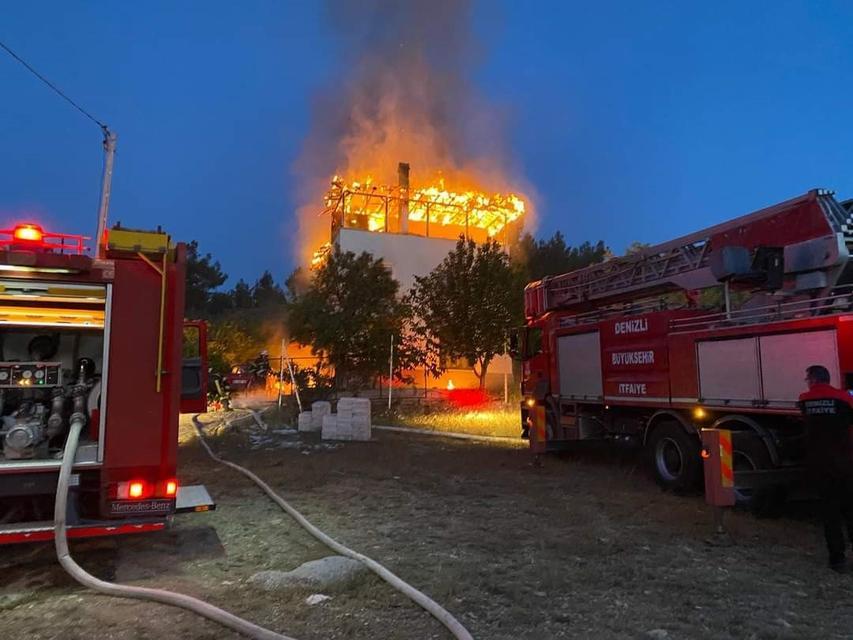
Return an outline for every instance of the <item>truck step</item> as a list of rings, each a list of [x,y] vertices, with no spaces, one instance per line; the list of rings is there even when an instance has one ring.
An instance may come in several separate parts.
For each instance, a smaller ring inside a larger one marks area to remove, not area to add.
[[[175,513],[198,512],[211,511],[216,509],[216,505],[209,493],[204,485],[192,485],[188,486],[179,486],[177,492]]]

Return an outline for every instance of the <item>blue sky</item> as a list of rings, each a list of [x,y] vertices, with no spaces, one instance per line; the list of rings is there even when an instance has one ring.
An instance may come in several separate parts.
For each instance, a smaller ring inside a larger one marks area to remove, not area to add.
[[[475,6],[473,23],[480,57],[471,80],[505,118],[513,164],[535,190],[540,235],[561,229],[570,242],[603,239],[618,252],[632,241],[661,241],[821,186],[835,189],[842,199],[853,195],[853,2],[528,2],[480,0]],[[34,2],[6,8],[0,30],[1,39],[119,133],[111,219],[137,229],[161,225],[181,240],[197,239],[233,277],[253,279],[265,268],[281,278],[291,269],[297,187],[292,169],[308,129],[313,97],[333,84],[347,63],[320,2]],[[61,231],[93,234],[101,168],[100,132],[5,55],[0,58],[0,224],[31,217]]]

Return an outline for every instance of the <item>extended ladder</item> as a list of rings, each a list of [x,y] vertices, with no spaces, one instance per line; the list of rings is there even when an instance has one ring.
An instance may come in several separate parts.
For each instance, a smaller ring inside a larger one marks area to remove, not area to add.
[[[833,271],[826,286],[840,284],[841,275],[850,255],[848,248],[853,247],[853,213],[837,202],[830,191],[814,189],[802,196],[671,241],[647,248],[628,256],[616,258],[562,275],[547,278],[527,285],[525,292],[528,316],[556,309],[589,309],[634,298],[640,293],[651,296],[669,291],[700,289],[719,284],[711,269],[711,256],[726,246],[736,246],[752,250],[760,246],[785,247],[785,273],[812,271]]]

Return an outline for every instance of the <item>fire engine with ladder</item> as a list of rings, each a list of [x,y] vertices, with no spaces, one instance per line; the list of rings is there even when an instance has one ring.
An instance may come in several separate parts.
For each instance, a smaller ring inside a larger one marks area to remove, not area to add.
[[[670,489],[699,487],[704,469],[707,500],[719,506],[775,494],[782,487],[797,486],[803,455],[804,433],[796,400],[805,387],[804,370],[813,363],[828,367],[835,385],[853,390],[853,201],[840,202],[827,190],[814,190],[791,200],[636,253],[528,284],[525,290],[526,323],[514,348],[523,361],[521,420],[534,453],[553,451],[579,440],[608,439],[615,443],[646,447],[658,483]]]
[[[0,231],[0,544],[52,539],[54,534],[53,510],[64,447],[71,423],[84,424],[73,465],[67,517],[69,537],[87,537],[161,530],[175,512],[208,510],[214,506],[203,486],[180,487],[176,473],[179,412],[205,412],[207,385],[206,329],[204,323],[183,321],[186,248],[160,229],[148,232],[120,228],[105,229],[115,136],[104,126],[105,167],[95,251],[85,246],[86,237],[51,232],[33,223],[22,224]]]

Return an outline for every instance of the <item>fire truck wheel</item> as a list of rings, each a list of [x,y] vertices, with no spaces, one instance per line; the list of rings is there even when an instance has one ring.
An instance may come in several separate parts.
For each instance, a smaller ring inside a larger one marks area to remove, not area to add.
[[[649,439],[649,446],[655,477],[659,485],[665,489],[675,491],[691,491],[698,489],[702,476],[702,465],[699,442],[696,437],[687,433],[677,422],[663,422],[653,429]]]
[[[767,447],[758,435],[751,431],[736,431],[732,433],[733,463],[734,471],[758,471],[772,468],[772,461]],[[777,517],[782,514],[787,497],[784,487],[770,486],[755,490],[736,489],[736,497],[738,504],[747,508],[758,517]]]

